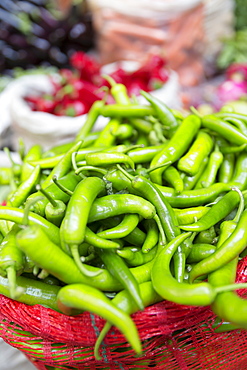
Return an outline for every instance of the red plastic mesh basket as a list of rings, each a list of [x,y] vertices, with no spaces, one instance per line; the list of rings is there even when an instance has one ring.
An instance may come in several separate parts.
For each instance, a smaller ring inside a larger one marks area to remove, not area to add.
[[[212,326],[215,321],[215,316],[209,307],[194,307],[182,306],[166,301],[161,302],[146,308],[143,312],[138,312],[132,315],[139,331],[143,346],[143,354],[142,358],[137,358],[121,333],[114,326],[106,337],[101,349],[102,361],[96,361],[93,354],[94,344],[97,337],[105,322],[101,317],[85,312],[77,316],[69,317],[39,305],[29,306],[12,300],[0,295],[0,335],[6,342],[22,351],[38,369],[45,370],[52,366],[61,369],[80,369],[89,370],[100,369],[110,370],[149,369],[184,370],[188,369],[199,370],[221,369],[236,370],[247,370],[247,330],[237,330],[216,334]],[[247,282],[247,256],[239,262],[237,280],[239,282]],[[241,296],[247,299],[247,290],[241,290]]]

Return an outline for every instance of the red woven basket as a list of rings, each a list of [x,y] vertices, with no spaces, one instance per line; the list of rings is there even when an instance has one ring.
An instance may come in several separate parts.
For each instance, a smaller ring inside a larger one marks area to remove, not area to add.
[[[149,369],[184,370],[188,369],[199,370],[221,369],[236,370],[247,370],[247,332],[243,330],[236,330],[217,334],[212,326],[215,322],[215,316],[209,307],[194,307],[182,306],[166,301],[161,302],[147,308],[142,312],[138,312],[132,316],[137,326],[143,346],[143,354],[142,358],[137,358],[121,333],[114,326],[106,337],[101,349],[102,361],[95,361],[93,353],[95,340],[103,326],[105,321],[99,317],[86,312],[77,316],[69,317],[39,305],[29,306],[12,300],[0,294],[0,336],[8,343],[23,352],[36,367],[37,369],[44,370],[54,367],[61,369],[83,369],[87,370],[100,369],[105,370]],[[239,262],[237,279],[238,283],[247,281],[247,257]],[[247,299],[247,290],[241,290],[241,296]]]

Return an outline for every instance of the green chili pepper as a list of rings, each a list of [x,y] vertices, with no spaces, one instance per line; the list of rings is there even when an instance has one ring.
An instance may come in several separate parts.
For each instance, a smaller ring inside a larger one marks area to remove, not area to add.
[[[219,150],[217,146],[214,151],[210,154],[209,159],[209,160],[205,169],[195,185],[195,189],[198,189],[203,187],[205,188],[210,186],[215,183],[218,171],[223,161],[223,155]]]
[[[151,275],[153,286],[157,293],[163,298],[178,304],[194,306],[207,306],[213,303],[217,295],[222,292],[242,288],[247,284],[233,284],[225,286],[213,287],[210,283],[205,282],[193,284],[183,283],[179,283],[172,275],[170,271],[170,263],[176,249],[180,244],[180,243],[191,235],[190,232],[178,235],[174,240],[167,244],[166,248],[161,251],[155,259]]]
[[[78,142],[83,141],[91,131],[99,116],[103,107],[104,107],[105,103],[105,101],[103,100],[96,100],[92,105],[87,115],[87,116],[86,120],[81,128],[77,134],[76,137],[75,141]]]
[[[209,257],[200,262],[193,267],[190,273],[190,282],[193,282],[197,277],[211,272],[222,267],[223,265],[228,263],[236,257],[245,249],[247,242],[247,231],[245,226],[247,221],[247,209],[242,214],[237,225],[235,229],[231,235],[212,256]]]
[[[62,190],[57,185],[58,181],[56,180],[55,179],[56,183],[54,183],[54,176],[53,179],[53,183],[47,187],[46,186],[45,191],[49,193],[54,199],[62,201],[66,204],[70,198],[71,195],[70,195]],[[64,187],[65,185],[68,190],[73,192],[76,186],[79,182],[81,178],[75,174],[73,170],[66,175],[60,178],[59,179],[59,184]],[[47,198],[43,196],[43,197],[32,206],[32,210],[36,213],[42,216],[45,216],[45,208],[46,206],[49,202]],[[36,192],[32,194],[27,198],[27,203],[31,202],[33,199],[37,198],[37,196],[41,195],[42,197],[42,193]],[[43,183],[42,186],[43,188]]]
[[[125,214],[123,219],[120,223],[120,224],[113,228],[98,232],[97,235],[105,239],[115,239],[122,238],[126,236],[135,229],[139,222],[139,215],[137,214]]]
[[[168,241],[171,241],[175,237],[180,234],[180,232],[175,214],[172,208],[157,187],[151,181],[146,178],[142,176],[137,176],[133,177],[125,172],[126,176],[130,178],[132,187],[136,190],[141,193],[143,197],[151,202],[155,207],[161,223],[162,229],[163,229]],[[185,260],[182,249],[178,249],[178,257],[175,263],[175,273],[178,280],[183,280],[183,273],[185,266]]]
[[[210,207],[200,206],[196,207],[195,207],[180,209],[174,209],[178,222],[179,225],[186,225],[194,222],[201,219],[210,209]]]
[[[120,248],[120,243],[116,241],[118,240],[112,241],[114,240],[108,240],[107,238],[103,238],[100,234],[101,233],[96,234],[88,227],[86,227],[84,239],[86,243],[88,243],[93,246],[99,248],[109,248],[113,249]]]
[[[46,284],[46,283],[32,279],[22,276],[16,276],[16,290],[24,292],[18,298],[17,300],[22,303],[29,305],[40,305],[53,309],[51,310],[59,311],[57,304],[57,295],[61,287],[59,286]],[[0,276],[0,293],[7,297],[11,298],[10,295],[9,282],[7,278]]]
[[[25,203],[25,202],[27,198],[35,187],[35,186],[39,180],[40,176],[40,168],[41,167],[37,166],[33,168],[33,171],[28,178],[27,178],[17,187],[16,191],[12,192],[11,196],[8,198],[7,205],[9,205],[13,207],[18,207]]]
[[[154,220],[154,219],[143,220],[143,224],[146,231],[146,235],[145,239],[143,243],[141,243],[142,247],[142,251],[143,253],[147,253],[154,248],[157,244],[159,240],[159,231],[156,223]]]
[[[191,263],[195,263],[199,262],[204,259],[211,255],[215,252],[216,248],[216,247],[210,244],[204,244],[196,243],[194,244],[193,244],[190,252],[187,258],[186,262]]]
[[[139,309],[138,307],[127,290],[123,290],[117,294],[111,301],[111,303],[120,309],[124,312],[130,315],[138,311]],[[140,285],[140,293],[145,307],[146,307],[161,301],[162,299],[156,292],[153,287],[151,282],[147,282]],[[104,338],[110,329],[112,325],[110,321],[107,321],[102,330],[95,344],[94,351],[95,358],[100,361],[101,357],[99,355],[99,348]]]
[[[217,314],[221,319],[229,321],[232,324],[236,325],[241,328],[246,328],[246,301],[233,292],[225,292],[218,295],[215,300],[211,306],[213,312]],[[225,285],[235,282],[238,260],[238,256],[237,256],[220,268],[212,272],[208,275],[208,279],[210,283],[214,286]],[[217,250],[222,248],[223,244],[230,238],[235,231],[241,216],[242,212],[244,208],[244,200],[242,195],[239,206],[238,211],[234,219],[229,221],[224,221],[221,225],[221,231],[219,240],[217,244]]]
[[[208,229],[204,231],[199,232],[196,237],[195,239],[195,243],[214,244],[215,244],[217,240],[217,236],[214,225]]]
[[[182,173],[181,176],[183,180],[184,188],[184,190],[190,190],[194,189],[196,184],[204,171],[208,163],[209,158],[207,157],[205,157],[201,164],[201,166],[196,174],[193,176],[186,175],[185,173]]]
[[[81,145],[81,141],[75,143],[71,148],[62,158],[58,163],[52,170],[49,175],[46,179],[42,184],[42,186],[44,189],[50,185],[53,184],[53,176],[61,177],[67,174],[71,169],[71,163],[72,165],[71,159],[72,153],[76,152],[80,147]]]
[[[224,155],[223,161],[219,169],[218,176],[218,181],[221,182],[227,183],[231,181],[234,172],[235,164],[235,156],[233,153],[229,153]]]
[[[85,157],[86,162],[88,165],[97,166],[110,166],[119,163],[124,164],[128,166],[133,169],[135,168],[135,165],[131,158],[127,155],[123,153],[97,152],[99,153],[88,153]]]
[[[66,154],[62,153],[55,156],[44,158],[30,162],[33,166],[35,165],[39,165],[41,169],[47,169],[55,167],[61,161],[65,155]],[[80,161],[84,160],[87,153],[96,152],[102,151],[102,147],[89,147],[87,148],[82,148],[76,151],[77,155],[77,160]]]
[[[89,277],[82,274],[74,262],[75,261],[57,245],[51,241],[39,225],[31,225],[18,233],[16,238],[18,245],[23,251],[35,264],[44,269],[61,281],[68,284],[79,283],[87,284],[95,287],[103,291],[108,291],[108,292],[121,290],[123,287],[106,269],[100,274],[93,277]],[[153,261],[134,268],[130,268],[131,273],[133,274],[139,284],[150,280],[151,269]],[[101,270],[96,267],[88,265],[87,268],[91,270],[95,274]],[[32,248],[35,244],[38,248]],[[57,264],[53,262],[57,260]]]
[[[178,169],[192,176],[196,175],[200,168],[205,157],[209,155],[213,147],[213,141],[210,135],[200,129],[194,141],[186,154],[178,160]]]
[[[186,151],[190,145],[194,137],[197,133],[200,127],[201,123],[200,118],[194,115],[190,115],[185,118],[172,137],[169,141],[164,144],[163,150],[156,155],[151,162],[150,167],[154,167],[163,163],[169,162],[173,163],[179,159]],[[152,181],[158,184],[162,184],[162,174],[165,169],[165,167],[151,172],[150,177]]]
[[[107,195],[97,199],[94,201],[89,212],[88,223],[116,216],[123,214],[130,213],[138,214],[144,218],[152,218],[155,216],[156,212],[155,206],[153,204],[139,196],[134,195],[130,194],[114,194],[112,195]]]
[[[54,199],[50,194],[39,185],[36,185],[36,190],[41,193],[48,199],[48,203],[45,207],[45,213],[46,219],[54,224],[59,227],[65,215],[66,210],[66,206],[64,202],[63,201]]]
[[[209,129],[217,133],[224,138],[230,142],[238,145],[247,144],[247,136],[241,132],[235,127],[229,123],[213,115],[207,115],[202,117],[202,127],[208,128]]]
[[[134,246],[125,247],[116,251],[117,254],[125,260],[128,266],[132,266],[132,267],[141,265],[148,262],[153,260],[156,255],[157,251],[157,243],[156,246],[149,251],[144,253],[142,252],[141,248],[133,247]]]
[[[31,165],[29,162],[37,160],[41,158],[42,153],[42,149],[41,145],[37,144],[36,145],[32,145],[25,156],[24,156],[22,165],[21,170],[20,178],[21,182],[22,182],[28,179],[31,175],[33,172],[35,166]]]
[[[176,194],[175,190],[171,188],[163,186],[157,185],[158,188],[173,208],[184,208],[204,205],[212,202],[221,194],[230,190],[231,190],[231,186],[229,184],[221,183],[215,183],[207,188],[203,188],[190,190],[186,190],[179,194]]]
[[[139,132],[145,134],[143,135],[147,135],[152,131],[153,127],[153,124],[149,121],[147,119],[139,118],[131,118],[131,123],[133,127],[139,131]]]
[[[112,118],[115,117],[124,117],[133,119],[132,118],[132,117],[137,118],[143,118],[147,116],[154,115],[154,111],[152,107],[146,105],[136,104],[127,105],[115,104],[110,104],[103,106],[100,110],[100,114],[103,116]]]
[[[217,203],[212,205],[212,206],[206,214],[200,218],[200,220],[190,225],[181,225],[180,228],[186,231],[194,231],[198,232],[206,230],[213,226],[217,223],[222,220],[228,215],[235,209],[239,202],[239,195],[235,190],[231,190],[231,191],[225,194]]]
[[[79,245],[84,241],[87,222],[90,209],[93,202],[97,196],[101,193],[105,191],[105,182],[101,179],[97,177],[90,177],[82,180],[76,187],[68,203],[64,217],[60,227],[60,233],[62,245],[63,249],[69,252],[73,257],[79,269],[85,274],[93,276],[81,262],[78,250]]]
[[[172,166],[167,167],[163,173],[163,179],[172,187],[173,187],[178,194],[182,192],[184,189],[184,185],[183,180],[179,172],[175,167],[171,165]]]
[[[131,272],[122,258],[113,251],[108,249],[101,249],[99,255],[100,258],[103,262],[110,274],[118,280],[121,284],[130,294],[140,310],[144,309],[143,303],[140,296],[140,292],[139,285],[135,278]]]
[[[138,332],[134,323],[128,314],[114,306],[108,298],[100,291],[84,284],[73,284],[61,288],[58,294],[58,306],[61,311],[66,314],[69,314],[73,308],[80,309],[91,312],[102,317],[110,322],[118,328],[122,332],[137,354],[140,354],[142,350]]]
[[[41,228],[48,234],[50,239],[55,243],[59,244],[60,246],[60,241],[59,228],[44,218],[32,212],[29,212],[28,217],[28,223],[30,223],[30,225],[40,225]],[[23,209],[21,209],[14,207],[0,206],[0,219],[14,222],[18,224],[22,224],[23,223],[23,219],[25,212]]]
[[[154,110],[157,116],[164,126],[167,128],[168,136],[171,137],[178,127],[178,122],[172,111],[168,108],[164,102],[153,96],[147,92],[146,92],[142,90],[140,92],[142,96],[144,96],[146,100],[150,103]]]
[[[7,276],[9,284],[9,294],[12,299],[17,299],[23,292],[23,290],[18,289],[16,285],[16,276],[20,275],[24,270],[25,260],[23,252],[17,247],[16,242],[16,235],[19,230],[19,226],[15,224],[3,240],[0,246],[0,274],[3,278]]]
[[[115,134],[121,123],[121,121],[115,118],[114,118],[110,120],[102,130],[100,133],[98,137],[95,141],[93,147],[97,148],[106,147],[110,147],[114,145],[116,141],[116,136]]]
[[[235,164],[235,169],[231,179],[229,183],[233,186],[237,186],[240,190],[245,190],[247,186],[247,154],[245,151],[237,156]]]

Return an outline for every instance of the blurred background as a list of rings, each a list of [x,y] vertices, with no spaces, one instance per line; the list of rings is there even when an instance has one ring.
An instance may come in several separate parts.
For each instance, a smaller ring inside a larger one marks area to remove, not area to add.
[[[209,111],[217,110],[227,102],[237,101],[242,104],[241,108],[246,114],[247,78],[247,0],[123,0],[0,0],[0,149],[7,145],[15,154],[20,136],[29,145],[39,142],[43,145],[51,145],[71,139],[77,130],[76,118],[86,114],[94,100],[102,99],[102,87],[106,83],[101,76],[103,70],[128,86],[129,92],[138,94],[139,90],[157,91],[169,106],[186,110],[191,105]],[[0,370],[27,370],[34,368],[20,353],[6,344],[0,338]],[[47,113],[47,126],[42,124],[43,117],[32,115],[40,112]],[[64,127],[61,127],[60,117],[68,117]],[[6,159],[0,156],[1,166]],[[54,131],[50,131],[54,124]]]

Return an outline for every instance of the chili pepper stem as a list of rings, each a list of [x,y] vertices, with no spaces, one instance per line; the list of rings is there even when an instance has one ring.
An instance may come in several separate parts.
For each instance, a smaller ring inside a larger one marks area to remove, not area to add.
[[[158,228],[160,232],[161,239],[161,243],[164,245],[166,242],[166,238],[165,233],[162,226],[159,216],[157,214],[153,217],[157,224]]]
[[[76,161],[76,156],[78,152],[76,151],[77,152],[73,152],[71,157],[72,165],[73,168],[75,172],[79,169],[78,168]],[[87,177],[85,176],[84,176],[81,172],[80,175],[83,179]]]
[[[7,279],[8,277],[10,295],[11,299],[18,299],[24,292],[25,291],[24,288],[17,287],[16,284],[16,272],[14,266],[10,266],[6,269],[7,273]]]
[[[116,166],[128,179],[132,181],[134,177],[135,176],[133,176],[127,172],[127,171],[123,169],[121,165],[117,164]]]
[[[107,171],[107,170],[104,169],[99,167],[93,166],[83,166],[79,168],[76,169],[78,170],[75,170],[75,174],[77,175],[81,173],[82,171],[87,170],[92,170],[100,173],[104,175],[106,175]]]
[[[235,284],[231,284],[218,287],[215,287],[215,290],[216,294],[217,294],[230,291],[241,289],[247,289],[247,283],[237,283]]]
[[[239,220],[243,212],[245,207],[244,202],[244,196],[242,192],[241,192],[239,188],[235,187],[231,187],[233,188],[231,190],[235,191],[239,194],[240,200],[239,206],[236,214],[233,220],[233,221],[237,223]]]
[[[74,193],[68,189],[59,182],[56,175],[54,175],[52,179],[55,184],[56,184],[58,188],[68,195],[70,196]]]
[[[80,257],[78,249],[78,245],[76,244],[74,244],[70,246],[71,253],[74,260],[77,266],[83,275],[90,277],[94,277],[100,274],[102,272],[101,268],[100,270],[96,272],[92,272],[87,269],[85,265],[83,265],[83,264]]]
[[[48,200],[55,209],[58,205],[57,201],[53,198],[52,197],[48,192],[43,189],[42,188],[38,183],[36,186],[36,190],[41,192]]]
[[[96,360],[100,361],[102,358],[99,353],[99,348],[103,341],[105,337],[109,331],[111,327],[112,326],[110,322],[106,322],[97,339],[94,346],[94,356]]]

